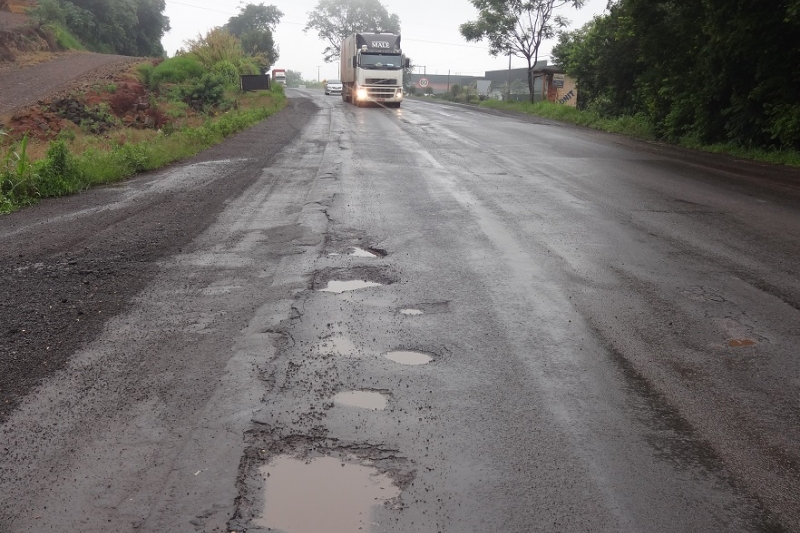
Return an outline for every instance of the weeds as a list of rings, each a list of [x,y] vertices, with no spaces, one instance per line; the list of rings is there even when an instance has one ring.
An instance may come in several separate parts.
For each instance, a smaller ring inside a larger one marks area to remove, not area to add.
[[[8,149],[0,165],[0,212],[8,212],[16,206],[27,205],[35,201],[40,196],[36,184],[38,177],[27,153],[28,139],[26,135],[19,144]],[[1,131],[0,134],[6,135]]]
[[[169,122],[169,131],[156,132],[152,130],[126,130],[113,133],[108,139],[92,136],[75,138],[75,134],[63,129],[64,135],[50,143],[44,157],[34,162],[29,158],[27,136],[17,145],[10,146],[0,163],[0,213],[7,213],[19,207],[33,203],[40,198],[61,196],[75,193],[96,185],[114,182],[141,172],[159,168],[174,161],[191,156],[260,121],[283,108],[286,100],[279,85],[275,91],[248,94],[240,97],[235,108],[216,117],[206,117],[203,123],[189,121],[181,128]],[[186,113],[188,105],[174,103],[176,111]]]

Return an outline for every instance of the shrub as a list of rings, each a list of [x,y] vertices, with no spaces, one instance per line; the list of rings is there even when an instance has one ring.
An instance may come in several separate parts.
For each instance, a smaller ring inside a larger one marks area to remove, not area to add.
[[[240,75],[237,67],[230,61],[224,60],[214,65],[212,72],[213,73],[221,78],[225,83],[227,87],[235,87],[239,86]]]
[[[62,139],[51,143],[44,159],[37,161],[35,165],[38,176],[37,185],[39,193],[42,197],[53,197],[76,192],[85,188],[74,162],[73,158],[66,144]]]
[[[224,99],[224,95],[226,87],[226,81],[218,75],[211,73],[203,75],[199,80],[184,85],[177,88],[177,93],[182,100],[194,109],[200,110],[219,105]]]
[[[235,64],[245,56],[240,40],[222,28],[214,28],[208,32],[206,36],[199,35],[197,39],[189,40],[186,43],[192,55],[196,57],[202,65],[209,69],[213,68],[214,65],[223,61],[229,61]]]
[[[164,61],[153,69],[148,86],[152,88],[156,88],[162,83],[167,83],[180,84],[203,76],[205,69],[197,59],[188,55],[174,57]]]

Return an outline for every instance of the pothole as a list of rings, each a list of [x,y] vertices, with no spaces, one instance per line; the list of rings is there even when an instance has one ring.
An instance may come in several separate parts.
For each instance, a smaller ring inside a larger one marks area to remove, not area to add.
[[[369,258],[375,258],[380,257],[378,254],[369,250],[357,247],[352,247],[347,250],[347,255],[354,257]]]
[[[400,495],[400,490],[387,475],[380,473],[376,468],[362,465],[354,457],[347,457],[343,460],[332,457],[321,457],[305,461],[281,454],[259,470],[265,480],[265,504],[263,516],[252,520],[259,527],[275,529],[289,533],[351,533],[372,530],[372,508]]]
[[[326,287],[318,290],[321,292],[327,292],[340,293],[373,287],[381,286],[383,284],[364,280],[358,280],[342,281],[330,280]]]
[[[424,314],[423,310],[407,308],[409,309],[401,309],[399,313],[408,316],[418,316]]]
[[[428,364],[433,358],[427,354],[415,351],[393,351],[385,354],[386,358],[394,362],[405,365],[410,365],[415,366]]]
[[[347,391],[336,394],[333,398],[335,404],[352,407],[374,410],[385,410],[388,400],[385,395],[374,391]]]
[[[332,268],[319,271],[314,276],[312,287],[315,291],[340,293],[391,284],[397,281],[397,277],[388,266],[372,266],[360,265],[347,268]]]

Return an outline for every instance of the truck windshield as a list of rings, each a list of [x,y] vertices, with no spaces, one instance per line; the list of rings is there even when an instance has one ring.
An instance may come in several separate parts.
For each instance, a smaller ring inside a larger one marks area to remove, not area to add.
[[[367,69],[394,70],[398,70],[402,68],[402,55],[384,55],[362,54],[361,57],[361,67]]]

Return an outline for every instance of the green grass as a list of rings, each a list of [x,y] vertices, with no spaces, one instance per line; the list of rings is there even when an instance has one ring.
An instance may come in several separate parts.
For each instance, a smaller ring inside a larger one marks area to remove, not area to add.
[[[657,140],[652,125],[646,118],[639,116],[626,116],[614,118],[607,118],[590,111],[583,111],[569,106],[545,102],[533,104],[522,102],[504,102],[496,100],[487,100],[480,103],[480,106],[500,110],[520,112],[609,132],[617,133],[645,140]],[[676,145],[696,150],[732,156],[737,158],[788,166],[800,166],[800,152],[793,150],[773,150],[749,148],[728,144],[705,145],[692,138],[685,138]]]
[[[51,24],[49,27],[55,37],[57,43],[63,50],[84,50],[86,49],[75,36],[74,36],[64,27],[58,24]]]
[[[156,169],[178,160],[189,157],[262,120],[277,112],[285,106],[285,98],[281,90],[270,92],[255,93],[242,96],[240,107],[216,117],[209,117],[200,127],[186,127],[168,135],[162,134],[145,141],[114,146],[111,150],[89,148],[79,154],[73,154],[64,140],[53,141],[48,148],[46,156],[38,161],[30,161],[27,155],[27,139],[6,149],[6,153],[0,160],[0,213],[7,213],[35,202],[40,198],[64,196],[98,185],[119,181],[141,172]]]

